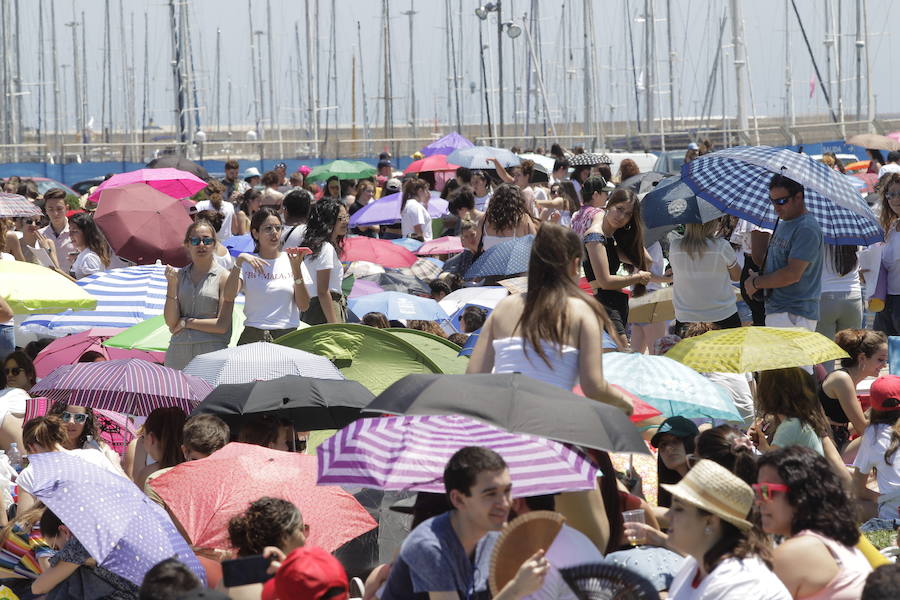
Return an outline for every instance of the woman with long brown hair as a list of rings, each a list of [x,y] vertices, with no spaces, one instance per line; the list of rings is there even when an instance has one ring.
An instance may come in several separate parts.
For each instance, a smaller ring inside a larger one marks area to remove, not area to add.
[[[505,241],[535,233],[537,229],[537,221],[528,210],[522,191],[513,184],[502,184],[495,189],[485,213],[479,220],[477,227],[479,234],[479,239],[478,243],[479,251],[487,250]]]
[[[888,336],[900,334],[900,264],[896,261],[900,260],[900,173],[890,173],[879,180],[878,187],[881,198],[881,209],[880,220],[884,231],[885,241],[882,252],[881,265],[886,271],[887,280],[885,304],[884,309],[876,314],[874,329],[885,332]]]

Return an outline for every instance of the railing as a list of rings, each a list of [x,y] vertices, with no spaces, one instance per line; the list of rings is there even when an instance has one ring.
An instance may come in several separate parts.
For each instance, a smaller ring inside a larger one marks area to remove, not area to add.
[[[130,143],[125,142],[97,143],[99,142],[62,144],[62,163],[83,162],[147,162],[164,155],[182,155],[193,160],[226,160],[231,158],[261,161],[266,159],[290,157],[309,157],[318,156],[321,140],[257,140],[253,141],[219,140],[206,141],[201,143],[185,143],[172,140]]]

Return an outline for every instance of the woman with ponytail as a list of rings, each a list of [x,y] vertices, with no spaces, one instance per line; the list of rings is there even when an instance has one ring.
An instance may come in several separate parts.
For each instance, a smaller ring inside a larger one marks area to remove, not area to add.
[[[232,225],[235,213],[233,204],[224,201],[225,187],[219,180],[212,180],[205,190],[208,200],[202,200],[196,204],[197,211],[212,210],[222,215],[222,220],[221,224],[216,231],[216,238],[220,241],[224,240],[232,236]]]
[[[900,460],[897,456],[897,452],[900,447],[900,376],[888,375],[879,378],[872,384],[870,393],[872,408],[870,415],[870,425],[866,428],[854,464],[853,480],[857,497],[862,500],[870,500],[878,504],[878,518],[893,520],[897,519],[900,506]],[[866,485],[873,466],[877,474],[878,493],[870,489]]]

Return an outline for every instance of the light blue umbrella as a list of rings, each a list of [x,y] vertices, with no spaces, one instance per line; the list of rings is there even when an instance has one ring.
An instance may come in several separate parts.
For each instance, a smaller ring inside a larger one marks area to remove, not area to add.
[[[662,356],[646,355],[639,353],[612,352],[603,355],[603,375],[608,382],[619,386],[643,400],[662,412],[665,417],[678,416],[689,418],[702,418],[743,421],[727,391],[692,369],[674,360]]]
[[[405,248],[411,252],[415,252],[425,243],[413,238],[405,237],[401,238],[390,240],[392,243],[396,244]]]
[[[497,245],[484,252],[472,265],[466,272],[465,279],[472,279],[480,277],[516,275],[527,272],[534,235],[528,235],[516,238],[512,238]]]
[[[390,320],[428,320],[442,322],[448,321],[449,317],[435,300],[403,293],[390,291],[349,299],[349,308],[357,315],[363,315],[370,312],[381,312]]]
[[[505,167],[509,167],[521,164],[521,159],[515,154],[510,151],[505,149],[487,146],[476,146],[468,148],[458,149],[454,151],[447,157],[447,161],[452,164],[472,169],[493,169],[495,165],[487,160],[494,157]]]
[[[644,244],[648,247],[681,224],[696,223],[705,223],[723,216],[725,213],[707,201],[698,197],[677,175],[660,181],[653,190],[646,194],[641,201],[641,217],[645,225]]]

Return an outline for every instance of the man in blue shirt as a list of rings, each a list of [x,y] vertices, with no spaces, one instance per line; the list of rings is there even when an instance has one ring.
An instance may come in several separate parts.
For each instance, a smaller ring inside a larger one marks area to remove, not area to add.
[[[820,284],[824,250],[822,231],[815,218],[807,212],[804,202],[804,189],[799,183],[777,173],[772,179],[769,186],[770,199],[780,220],[770,241],[763,275],[753,274],[745,280],[745,290],[750,297],[758,290],[765,290],[766,325],[773,327],[801,327],[814,332],[819,316]]]
[[[381,596],[382,600],[477,600],[491,598],[487,583],[490,566],[490,549],[507,520],[511,505],[511,480],[508,468],[502,457],[490,449],[478,447],[465,447],[456,452],[447,463],[444,473],[444,484],[452,509],[448,512],[424,521],[409,534],[402,546]],[[520,599],[540,589],[550,565],[540,551],[523,564],[516,576],[495,598],[499,600]]]

